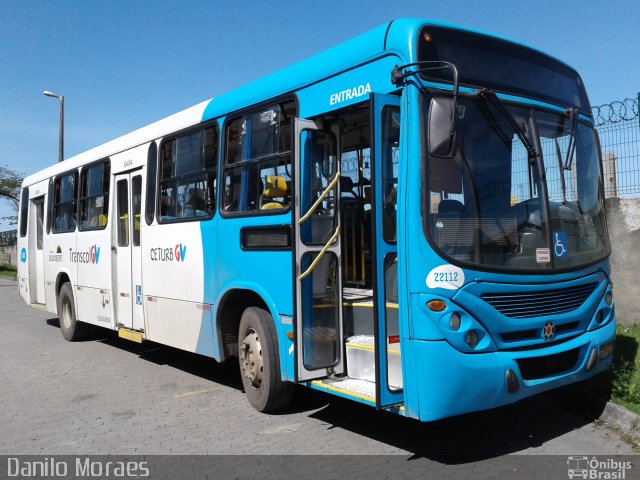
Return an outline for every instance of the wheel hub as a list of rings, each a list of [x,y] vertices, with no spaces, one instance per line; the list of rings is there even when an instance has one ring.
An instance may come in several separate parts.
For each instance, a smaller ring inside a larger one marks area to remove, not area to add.
[[[247,378],[255,388],[259,388],[262,382],[263,368],[263,364],[262,351],[259,339],[255,331],[250,331],[243,340],[240,353],[243,366],[243,371],[245,378]]]

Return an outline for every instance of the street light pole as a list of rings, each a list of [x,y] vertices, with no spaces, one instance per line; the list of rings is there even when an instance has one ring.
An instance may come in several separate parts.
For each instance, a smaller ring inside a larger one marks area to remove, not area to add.
[[[60,102],[59,123],[59,162],[63,162],[64,142],[64,96],[58,95],[50,91],[45,91],[42,93],[46,96],[54,98],[58,98]]]

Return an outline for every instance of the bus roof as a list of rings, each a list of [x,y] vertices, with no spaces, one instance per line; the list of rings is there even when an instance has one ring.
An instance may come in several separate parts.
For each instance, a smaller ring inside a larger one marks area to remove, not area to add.
[[[469,28],[454,24],[427,19],[413,18],[403,18],[394,20],[290,66],[237,88],[229,92],[196,105],[65,160],[26,177],[22,185],[27,186],[91,162],[107,157],[160,138],[166,135],[210,119],[221,117],[229,113],[284,94],[292,92],[384,55],[397,55],[400,62],[409,63],[416,61],[411,50],[420,29],[426,25],[440,26],[484,35],[527,47],[541,53],[566,66],[570,67],[563,62],[537,49],[513,40],[483,31]]]

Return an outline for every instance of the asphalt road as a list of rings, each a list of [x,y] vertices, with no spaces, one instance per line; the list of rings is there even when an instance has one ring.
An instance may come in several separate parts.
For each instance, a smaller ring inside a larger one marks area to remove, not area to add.
[[[567,478],[567,456],[633,454],[633,450],[618,434],[553,395],[541,395],[510,406],[426,424],[300,387],[292,407],[278,416],[256,413],[245,399],[236,363],[218,364],[210,359],[151,343],[136,344],[117,338],[114,332],[100,331],[86,342],[70,343],[63,340],[55,316],[26,306],[18,296],[16,283],[0,278],[0,455],[24,454],[37,455],[165,454],[238,455],[364,455],[420,461],[411,463],[412,468],[453,473],[481,471],[484,478],[499,478],[494,469],[509,470],[514,458],[537,474],[553,467],[542,478]],[[553,462],[526,461],[528,455],[556,455]]]

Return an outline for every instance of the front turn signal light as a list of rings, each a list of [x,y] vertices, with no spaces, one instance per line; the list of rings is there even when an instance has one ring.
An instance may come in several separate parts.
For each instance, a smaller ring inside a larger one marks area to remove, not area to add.
[[[446,309],[446,304],[444,301],[440,300],[432,300],[427,303],[427,307],[432,311],[436,312],[440,312]]]

